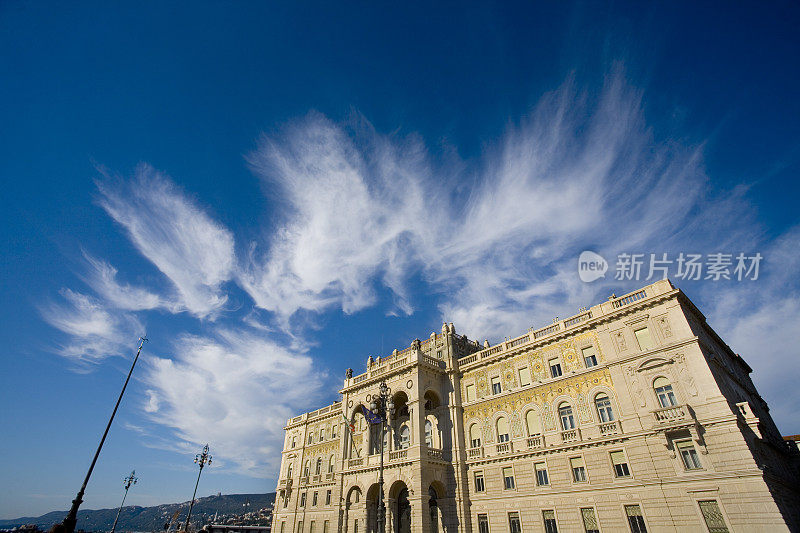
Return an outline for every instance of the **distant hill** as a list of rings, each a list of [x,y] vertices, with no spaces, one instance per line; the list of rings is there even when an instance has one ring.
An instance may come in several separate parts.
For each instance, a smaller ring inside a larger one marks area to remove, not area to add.
[[[199,498],[194,505],[191,522],[197,528],[210,521],[216,513],[221,517],[225,515],[242,515],[255,512],[263,508],[271,508],[275,498],[275,492],[265,494],[243,494],[217,495]],[[123,507],[117,526],[117,532],[163,532],[164,526],[177,510],[181,510],[178,520],[185,520],[189,505],[188,501],[181,503],[164,504],[150,507],[130,506]],[[77,528],[87,531],[108,532],[112,527],[118,508],[94,510],[79,510]],[[44,530],[63,520],[68,511],[54,511],[38,517],[23,517],[11,520],[0,520],[0,528],[6,529],[25,524],[35,524]]]

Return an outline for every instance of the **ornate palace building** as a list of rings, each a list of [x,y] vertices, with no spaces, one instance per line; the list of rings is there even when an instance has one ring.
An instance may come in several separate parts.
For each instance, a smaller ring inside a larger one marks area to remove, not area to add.
[[[719,338],[693,303],[666,279],[627,295],[611,298],[576,315],[490,347],[457,334],[452,324],[407,348],[370,361],[364,374],[347,373],[338,402],[288,420],[273,521],[273,533],[363,533],[376,531],[381,425],[367,423],[362,406],[368,406],[383,380],[390,387],[395,409],[384,434],[387,532],[489,532],[710,531],[800,531],[800,477],[797,445],[784,442],[749,376],[752,368]]]

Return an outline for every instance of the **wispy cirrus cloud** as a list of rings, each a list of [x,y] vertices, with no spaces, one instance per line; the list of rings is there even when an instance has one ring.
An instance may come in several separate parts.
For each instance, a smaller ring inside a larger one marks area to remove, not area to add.
[[[171,281],[175,288],[174,304],[201,318],[214,318],[228,300],[221,285],[230,279],[235,266],[234,239],[231,232],[212,218],[168,178],[144,163],[138,167],[134,178],[129,181],[114,179],[107,175],[96,183],[101,194],[100,204],[115,221],[125,228],[131,241],[140,253],[151,262]]]
[[[82,275],[84,280],[108,305],[118,309],[133,311],[138,311],[154,309],[161,307],[167,307],[173,310],[179,310],[176,306],[165,301],[158,295],[142,287],[136,287],[129,284],[119,282],[117,278],[118,270],[106,261],[95,258],[84,252],[84,257],[89,267],[88,271]]]
[[[68,341],[57,348],[58,353],[82,365],[97,362],[110,356],[119,355],[125,347],[130,346],[131,340],[135,339],[143,333],[143,326],[136,316],[126,313],[116,313],[107,309],[103,302],[91,296],[67,289],[61,289],[61,301],[53,301],[40,308],[43,318],[52,326],[68,336]]]
[[[193,448],[196,443],[214,442],[215,454],[236,464],[238,469],[251,475],[266,475],[278,467],[283,443],[283,427],[288,417],[297,412],[300,406],[312,406],[319,399],[320,387],[325,376],[310,357],[301,352],[290,350],[255,332],[244,329],[215,328],[210,335],[181,335],[175,343],[170,357],[152,357],[148,359],[148,369],[145,381],[148,388],[146,401],[143,408],[151,420],[173,429],[174,437],[161,441],[179,449]]]

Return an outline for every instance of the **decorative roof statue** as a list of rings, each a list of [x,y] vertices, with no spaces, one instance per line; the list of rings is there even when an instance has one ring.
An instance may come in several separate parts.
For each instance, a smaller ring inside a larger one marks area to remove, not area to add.
[[[353,375],[353,371],[352,368],[348,368],[346,371],[346,377],[347,379],[351,379]]]

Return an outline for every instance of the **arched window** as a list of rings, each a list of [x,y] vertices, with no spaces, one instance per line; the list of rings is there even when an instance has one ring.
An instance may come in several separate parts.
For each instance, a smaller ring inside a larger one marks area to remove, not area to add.
[[[310,462],[308,459],[305,463],[304,472],[304,477],[308,477],[310,473]]]
[[[328,472],[328,473],[332,473],[334,471],[335,461],[335,455],[332,454],[329,459]]]
[[[399,449],[407,449],[410,444],[410,430],[407,425],[403,425],[400,430],[399,435],[399,441],[398,445]]]
[[[564,431],[571,430],[575,428],[575,423],[572,409],[570,405],[566,403],[562,403],[558,410],[562,428]]]
[[[609,398],[606,394],[602,393],[595,396],[595,404],[599,419],[601,423],[614,421],[615,419],[611,403]]]
[[[509,433],[507,421],[505,417],[501,417],[496,421],[497,437],[498,443],[503,443],[509,441]]]
[[[433,448],[433,426],[430,420],[425,420],[425,443],[428,448]]]
[[[331,438],[336,438],[337,436],[337,426],[335,423],[331,428]]]
[[[472,448],[476,448],[480,447],[482,443],[481,436],[481,430],[477,423],[473,423],[470,427],[469,432],[470,440],[470,444]]]
[[[315,475],[319,475],[321,474],[322,462],[322,457],[318,458],[316,462]]]
[[[526,414],[526,422],[529,436],[535,436],[541,434],[541,425],[539,417],[537,412],[533,410],[529,410]]]
[[[294,448],[296,447],[296,435],[294,435],[292,436],[291,447]]]
[[[665,377],[659,377],[654,381],[653,385],[660,407],[671,407],[677,405],[677,401],[671,385]]]
[[[287,479],[291,479],[292,475],[292,471],[293,467],[292,463],[289,463],[287,470]]]

